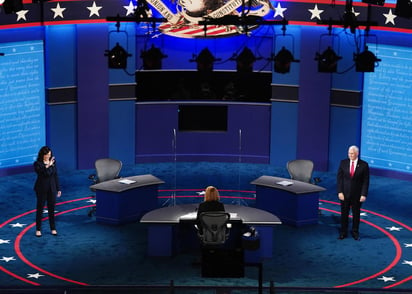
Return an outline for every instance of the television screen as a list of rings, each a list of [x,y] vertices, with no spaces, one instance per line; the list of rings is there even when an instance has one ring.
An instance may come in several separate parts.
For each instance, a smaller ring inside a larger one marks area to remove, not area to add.
[[[228,113],[226,105],[179,105],[178,112],[178,127],[179,131],[227,131],[227,123]]]

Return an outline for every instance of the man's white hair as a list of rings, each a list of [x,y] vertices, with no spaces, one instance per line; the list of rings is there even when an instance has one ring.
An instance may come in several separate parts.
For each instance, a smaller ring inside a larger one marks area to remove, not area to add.
[[[353,145],[349,147],[348,151],[353,150],[357,153],[359,153],[359,148],[355,145]]]

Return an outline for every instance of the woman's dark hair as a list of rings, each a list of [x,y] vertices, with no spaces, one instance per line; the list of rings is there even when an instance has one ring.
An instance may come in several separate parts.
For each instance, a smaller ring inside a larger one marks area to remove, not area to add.
[[[45,146],[41,147],[41,148],[38,153],[37,160],[38,161],[43,161],[44,154],[45,155],[52,151],[51,150],[48,146]]]

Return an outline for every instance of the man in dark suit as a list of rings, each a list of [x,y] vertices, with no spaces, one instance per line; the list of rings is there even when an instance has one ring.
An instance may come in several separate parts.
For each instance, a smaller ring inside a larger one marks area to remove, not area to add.
[[[347,237],[349,220],[349,212],[352,208],[352,237],[356,240],[360,240],[359,234],[360,212],[362,204],[366,199],[369,187],[369,166],[367,162],[360,159],[359,157],[359,148],[356,146],[350,146],[348,150],[348,158],[341,161],[337,174],[337,187],[338,197],[341,203],[341,225],[339,239],[343,239]]]

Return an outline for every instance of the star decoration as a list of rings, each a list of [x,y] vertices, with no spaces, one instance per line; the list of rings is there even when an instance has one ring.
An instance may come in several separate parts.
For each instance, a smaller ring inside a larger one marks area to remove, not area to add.
[[[0,244],[10,244],[10,240],[8,240],[0,239]]]
[[[64,18],[63,14],[63,11],[67,10],[65,9],[67,8],[62,8],[60,7],[60,3],[57,3],[56,8],[51,8],[51,9],[54,13],[53,19],[56,19],[58,17]]]
[[[27,278],[33,278],[37,279],[45,275],[41,275],[40,273],[36,273],[34,274],[27,274]]]
[[[404,243],[405,247],[408,247],[406,248],[411,247],[412,249],[412,243]],[[0,241],[1,241],[1,240],[0,239]],[[1,244],[1,243],[0,242],[0,244]]]
[[[393,282],[395,281],[394,277],[389,277],[383,276],[380,278],[377,279],[380,280],[381,280],[385,282],[389,282],[389,281]]]
[[[25,226],[27,224],[16,223],[14,224],[10,224],[10,226],[14,227],[12,228],[20,227],[20,228]]]
[[[392,9],[389,9],[389,12],[386,14],[382,14],[385,16],[386,20],[385,19],[385,24],[392,23],[394,25],[395,25],[395,21],[394,21],[397,16],[393,14],[392,13]]]
[[[129,14],[133,15],[135,11],[136,7],[133,3],[134,2],[130,1],[128,6],[122,6],[127,10],[126,15],[126,16],[131,15]]]
[[[365,212],[361,212],[360,215],[360,216],[364,216],[364,217],[369,215]]]
[[[17,260],[13,257],[5,257],[3,256],[0,260],[3,261],[8,262],[13,260]]]
[[[95,0],[94,2],[93,0],[93,5],[91,7],[87,7],[90,11],[89,17],[93,17],[91,16],[95,15],[97,16],[100,17],[99,12],[99,10],[103,7],[101,6],[96,6]]]
[[[386,227],[386,229],[388,229],[390,231],[399,231],[403,228],[399,227],[391,226],[393,227]]]
[[[316,18],[320,20],[321,20],[320,14],[324,12],[324,10],[319,10],[317,6],[317,5],[316,3],[314,9],[307,9],[309,10],[311,14],[311,18],[309,19],[313,19]]]
[[[26,13],[27,14],[29,10],[21,10],[17,12],[16,11],[17,18],[16,22],[17,20],[17,22],[22,19],[25,21],[27,21],[26,17]]]
[[[410,261],[404,260],[402,264],[404,264],[412,266],[412,261]]]
[[[355,12],[354,7],[352,7],[352,12],[355,17],[357,17],[357,16],[361,14],[359,12]]]
[[[95,204],[96,204],[96,199],[91,199],[86,202],[89,202]]]
[[[273,17],[274,18],[276,18],[276,16],[282,16],[280,17],[284,18],[284,16],[283,12],[287,10],[287,8],[282,8],[280,3],[279,1],[275,9],[275,13]]]

